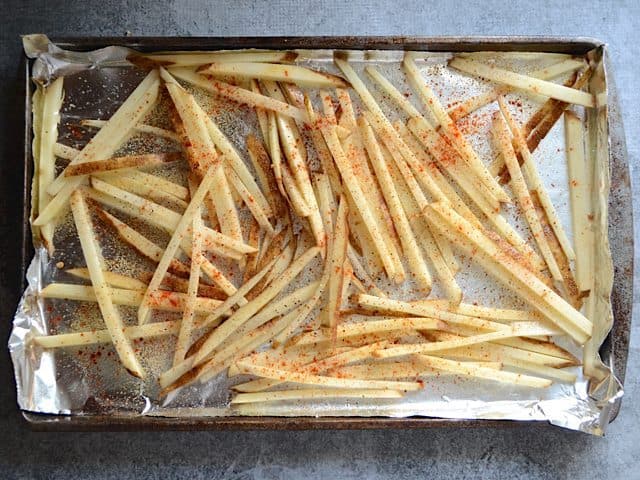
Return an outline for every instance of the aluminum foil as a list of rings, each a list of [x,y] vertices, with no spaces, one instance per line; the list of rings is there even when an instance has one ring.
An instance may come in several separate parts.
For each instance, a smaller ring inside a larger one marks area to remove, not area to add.
[[[224,373],[206,384],[188,386],[161,398],[156,379],[170,364],[172,355],[171,338],[158,339],[139,346],[148,374],[145,382],[125,374],[109,344],[85,348],[43,350],[29,341],[35,335],[101,328],[101,319],[95,304],[41,299],[37,293],[50,282],[73,280],[55,265],[62,261],[66,267],[84,266],[69,214],[57,224],[55,252],[51,257],[34,234],[35,256],[27,271],[28,284],[14,318],[9,347],[14,364],[19,406],[26,411],[51,414],[89,415],[94,414],[193,417],[249,414],[241,409],[232,410],[228,406],[230,381]],[[556,383],[548,389],[533,389],[480,380],[446,376],[424,379],[426,387],[399,400],[379,401],[320,401],[312,403],[285,402],[263,406],[250,414],[283,416],[419,416],[465,419],[501,419],[542,421],[602,436],[610,419],[611,407],[623,392],[611,369],[597,358],[596,364],[602,373],[601,381],[588,381],[579,366],[573,369],[578,378],[574,385]],[[65,76],[65,100],[62,108],[59,141],[80,149],[91,135],[78,131],[72,126],[81,118],[107,119],[145,74],[125,61],[130,50],[117,46],[84,53],[64,51],[39,34],[24,37],[25,52],[34,60],[32,75],[39,88],[59,76]],[[590,62],[597,67],[590,88],[598,96],[600,107],[590,112],[573,109],[587,119],[590,154],[595,156],[598,183],[594,193],[596,208],[596,261],[599,269],[594,296],[594,347],[603,344],[613,322],[610,298],[613,274],[607,227],[609,180],[609,154],[604,49],[599,49],[589,53]],[[566,231],[571,238],[571,228],[564,147],[563,121],[559,121],[533,154]],[[486,83],[444,68],[451,54],[425,52],[419,66],[444,103],[480,93],[488,88]],[[464,301],[505,308],[524,306],[508,291],[500,287],[465,257],[458,257],[463,267],[456,277],[465,294]],[[358,72],[372,63],[403,92],[412,92],[399,66],[402,51],[349,51],[349,57]],[[488,161],[496,155],[487,139],[491,115],[497,107],[493,104],[478,110],[460,125],[481,157]],[[244,108],[240,119],[215,118],[242,153],[246,132],[258,129],[254,113]],[[519,56],[497,54],[490,56],[497,64],[524,73],[554,62],[534,54]],[[525,122],[544,100],[519,93],[507,96],[519,121]],[[331,50],[300,50],[300,63],[334,73]],[[129,272],[146,267],[133,255],[120,252],[114,256],[105,255],[111,267]],[[512,225],[527,236],[526,227],[518,217],[515,207],[503,211]],[[558,343],[582,359],[582,349],[563,338]],[[385,110],[393,120],[399,112],[378,94]],[[395,298],[412,298],[406,290],[392,292]],[[132,151],[141,146],[135,137],[125,147]],[[122,308],[124,318],[133,321],[134,313]],[[437,298],[440,293],[436,285],[430,297]],[[374,92],[376,88],[362,75]],[[164,174],[180,175],[179,170]],[[200,94],[200,101],[211,101]]]

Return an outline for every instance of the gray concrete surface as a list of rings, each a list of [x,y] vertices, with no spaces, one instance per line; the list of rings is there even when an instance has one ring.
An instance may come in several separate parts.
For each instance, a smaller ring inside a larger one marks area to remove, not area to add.
[[[301,432],[115,433],[40,434],[29,432],[17,414],[8,357],[3,351],[0,355],[0,478],[82,479],[87,478],[211,478],[215,479],[328,478],[533,478],[537,479],[640,478],[639,388],[640,358],[638,349],[640,321],[634,321],[624,404],[620,415],[604,439],[553,429],[440,429],[427,431]],[[160,0],[152,2],[106,0],[64,1],[0,1],[0,49],[0,179],[3,194],[0,215],[0,305],[2,338],[6,338],[10,319],[17,301],[18,206],[5,198],[19,198],[20,187],[21,111],[19,78],[20,34],[42,32],[52,35],[122,35],[128,32],[138,35],[361,35],[365,34],[440,35],[499,35],[510,34],[594,36],[609,43],[622,102],[630,161],[637,169],[640,156],[640,142],[637,125],[640,119],[640,96],[637,81],[639,51],[640,3],[633,1],[510,1],[491,0],[374,2],[360,1],[295,2],[282,0],[217,2]],[[633,202],[637,208],[640,194],[637,184]],[[639,297],[634,298],[637,315]]]

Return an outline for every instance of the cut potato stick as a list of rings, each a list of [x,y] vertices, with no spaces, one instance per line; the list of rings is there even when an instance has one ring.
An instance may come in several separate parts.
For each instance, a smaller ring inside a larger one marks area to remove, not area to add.
[[[187,296],[184,309],[179,333],[174,353],[173,365],[177,364],[185,358],[188,349],[190,345],[195,315],[195,303],[198,293],[202,255],[202,235],[200,232],[202,219],[198,208],[191,221],[191,256],[190,275],[188,283]]]
[[[60,120],[60,112],[64,96],[63,87],[64,77],[61,76],[37,93],[42,95],[41,102],[40,116],[35,114],[36,110],[37,100],[34,100],[34,131],[35,135],[33,152],[36,166],[35,178],[37,178],[37,213],[43,212],[52,197],[47,191],[55,176],[55,152],[54,147],[57,141],[58,133],[58,124]],[[45,246],[51,255],[54,250],[53,238],[55,225],[49,223],[40,228],[41,237]]]
[[[427,305],[448,310],[454,313],[470,316],[474,316],[493,320],[504,321],[538,321],[544,319],[538,312],[526,310],[507,309],[490,307],[472,304],[462,303],[455,305],[451,305],[447,300],[421,300],[414,303]]]
[[[294,317],[291,321],[274,339],[274,345],[282,344],[288,340],[298,328],[302,326],[311,312],[316,306],[324,293],[329,275],[323,275],[318,283],[314,294],[303,305],[296,309]]]
[[[56,157],[61,158],[65,160],[73,160],[80,152],[80,150],[74,148],[60,143],[55,143],[52,148],[53,148],[53,152]]]
[[[162,191],[175,197],[186,202],[189,198],[189,192],[188,188],[156,175],[150,173],[138,171],[127,172],[127,178],[143,184],[148,188]]]
[[[119,313],[113,302],[110,288],[103,275],[102,254],[94,236],[90,215],[85,201],[80,191],[74,191],[71,196],[71,207],[82,250],[90,275],[94,295],[98,303],[103,318],[117,352],[124,367],[128,372],[137,377],[144,378],[145,373],[137,358],[129,340],[124,332],[124,326]]]
[[[287,63],[295,61],[298,56],[297,53],[290,51],[264,51],[248,49],[246,50],[239,50],[216,52],[178,52],[151,54],[149,55],[133,54],[128,57],[129,61],[137,65],[143,62],[146,65],[150,62],[158,65],[172,67],[192,67],[204,65],[214,62],[220,63],[231,62],[229,63],[250,62],[283,62]]]
[[[500,108],[513,135],[513,140],[515,145],[523,159],[523,170],[532,191],[536,193],[552,228],[566,255],[571,260],[575,259],[575,254],[560,221],[547,191],[538,173],[536,165],[528,148],[526,140],[509,110],[504,100],[501,96],[498,100]]]
[[[136,132],[152,135],[168,139],[176,142],[180,141],[179,137],[176,132],[146,124],[138,124],[133,127]],[[87,127],[101,128],[106,125],[107,121],[103,120],[89,119],[84,119],[80,121],[80,125]]]
[[[269,140],[268,119],[267,110],[260,108],[255,108],[256,114],[263,139],[268,151],[269,147]],[[262,95],[261,89],[260,89],[258,81],[255,79],[251,79],[251,91],[256,94]]]
[[[525,181],[513,148],[510,134],[506,123],[503,117],[500,113],[496,112],[493,123],[493,128],[494,138],[499,147],[509,171],[511,178],[511,185],[517,198],[535,240],[545,261],[553,279],[562,284],[563,278],[556,261],[547,242],[543,229],[536,211],[531,199],[527,185]],[[501,108],[506,108],[503,99],[499,98]]]
[[[475,365],[468,362],[459,362],[433,356],[421,355],[421,360],[429,367],[457,374],[461,374],[489,380],[535,388],[545,388],[551,385],[551,381],[543,378],[503,371]]]
[[[285,286],[299,274],[302,270],[320,251],[318,247],[313,247],[306,252],[297,259],[277,278],[261,293],[253,300],[239,309],[226,321],[217,329],[211,335],[195,355],[195,360],[196,364],[201,363],[216,347],[237,330],[265,305],[277,295]]]
[[[302,337],[295,345],[299,346],[313,344],[324,341],[331,341],[333,335],[338,339],[371,334],[376,333],[417,330],[448,330],[447,324],[439,320],[432,318],[406,317],[408,318],[397,317],[378,320],[371,320],[342,324],[337,327],[334,334],[319,334]]]
[[[343,273],[343,269],[345,261],[348,239],[347,208],[345,196],[341,196],[339,200],[338,209],[333,234],[334,236],[331,247],[328,267],[330,271],[328,281],[328,298],[326,308],[326,313],[328,320],[328,325],[333,328],[340,322],[340,309],[342,301],[342,291],[344,279]]]
[[[111,156],[130,135],[135,124],[146,115],[154,105],[158,94],[160,84],[157,72],[152,70],[118,109],[105,126],[98,132],[72,161],[69,165],[85,162],[91,160],[102,159]],[[41,226],[51,222],[64,208],[72,192],[84,182],[84,177],[77,177],[69,178],[61,174],[57,179],[50,183],[47,192],[54,196],[47,204],[45,208],[33,222],[34,226]]]
[[[423,353],[440,351],[453,348],[457,348],[480,343],[485,343],[512,337],[546,334],[547,328],[536,325],[532,325],[527,322],[525,326],[517,323],[512,324],[511,329],[483,334],[470,336],[460,339],[445,341],[394,346],[376,351],[374,356],[380,358],[387,358],[400,356],[417,353]]]
[[[198,69],[198,73],[208,74],[216,76],[230,76],[236,78],[247,78],[281,82],[295,83],[303,86],[312,87],[347,87],[350,85],[345,80],[337,76],[312,70],[302,66],[258,63],[247,62],[237,63],[228,63],[213,63],[204,66]]]
[[[61,283],[55,283],[49,285],[42,290],[39,295],[43,298],[51,298],[90,302],[97,302],[96,297],[91,286]],[[182,293],[163,290],[157,290],[151,297],[150,301],[155,309],[181,312],[184,306],[186,295]],[[135,307],[140,307],[144,292],[137,290],[129,290],[117,288],[111,288],[111,294],[113,303],[119,305]],[[196,313],[201,314],[209,314],[217,309],[222,302],[212,298],[202,297],[198,297],[196,301]]]
[[[544,228],[544,232],[552,252],[557,262],[563,277],[563,283],[561,286],[565,297],[576,309],[580,309],[582,302],[582,296],[576,284],[574,275],[571,269],[570,261],[563,249],[555,233],[551,227],[550,222],[543,208],[536,192],[532,192],[531,196],[534,206]]]
[[[594,107],[595,103],[593,95],[573,88],[567,87],[543,80],[520,74],[471,60],[457,57],[449,62],[449,66],[456,69],[464,72],[482,77],[489,80],[505,84],[518,89],[537,95],[541,95],[563,101],[569,103],[580,105],[587,107]]]
[[[278,192],[278,184],[272,170],[270,157],[263,145],[256,137],[251,134],[247,136],[247,146],[249,157],[256,171],[261,187],[265,191],[265,195],[270,204],[274,217],[279,218],[285,214],[286,210],[286,205]]]
[[[94,330],[90,331],[62,334],[35,336],[33,339],[34,343],[44,348],[62,348],[83,346],[108,343],[112,343],[112,338],[108,330]],[[130,340],[139,338],[143,339],[147,339],[177,334],[180,327],[180,321],[168,321],[148,324],[143,326],[128,326],[124,328],[124,334]]]
[[[281,179],[283,183],[286,194],[285,195],[295,213],[299,216],[304,218],[311,216],[312,212],[310,207],[306,203],[294,178],[288,165],[282,163],[281,168]]]
[[[150,311],[149,302],[152,292],[158,290],[163,279],[171,262],[195,216],[200,216],[200,208],[205,196],[214,184],[217,178],[216,171],[220,170],[221,166],[219,164],[210,166],[196,192],[193,196],[186,210],[176,226],[168,245],[165,249],[152,278],[148,286],[141,304],[138,311],[138,320],[141,325],[148,322]],[[201,232],[191,232],[195,235],[201,235]]]
[[[419,70],[410,56],[405,55],[403,66],[411,84],[417,92],[424,106],[429,109],[434,116],[438,121],[442,130],[456,148],[471,170],[484,184],[493,197],[500,202],[509,202],[509,198],[497,182],[489,173],[486,168],[462,133],[451,119],[433,91],[424,81]]]
[[[241,372],[255,375],[267,378],[308,385],[315,385],[338,388],[363,388],[386,389],[404,391],[415,391],[421,389],[422,385],[417,382],[407,382],[364,380],[343,379],[332,377],[320,376],[248,364],[243,361],[237,362]]]
[[[278,130],[276,115],[275,113],[270,111],[267,116],[268,138],[269,153],[271,158],[273,171],[280,191],[283,196],[287,199],[287,194],[283,185],[282,174],[282,154]]]
[[[595,274],[593,266],[594,246],[594,238],[592,226],[594,216],[591,201],[593,178],[593,169],[588,163],[584,145],[584,132],[582,122],[573,112],[565,111],[566,156],[568,167],[573,232],[576,256],[575,260],[576,284],[581,292],[587,292],[591,290]]]
[[[347,254],[350,264],[354,271],[354,276],[362,282],[368,292],[381,297],[386,297],[387,295],[379,288],[377,286],[360,261],[352,245],[350,243],[347,247]]]
[[[68,166],[64,171],[64,175],[69,177],[73,176],[97,174],[100,173],[157,166],[167,162],[178,160],[181,155],[177,152],[170,153],[135,155],[116,157],[95,161],[90,161]]]
[[[181,218],[179,214],[162,206],[116,187],[93,176],[91,182],[94,191],[89,190],[87,194],[96,200],[109,206],[120,210],[132,216],[141,218],[169,232],[173,232]],[[205,236],[206,248],[213,250],[222,255],[233,258],[239,254],[255,252],[255,249],[239,241],[222,234],[203,225],[202,230]],[[100,192],[106,195],[95,195]]]
[[[398,284],[404,279],[404,272],[395,269],[400,262],[397,258],[397,252],[390,252],[387,245],[383,240],[383,233],[367,202],[352,167],[341,146],[333,125],[330,124],[320,127],[328,147],[331,152],[342,177],[344,185],[350,193],[353,202],[360,215],[380,257],[388,276]],[[325,109],[329,106],[325,104]]]
[[[361,130],[367,152],[379,182],[385,200],[388,206],[401,242],[404,253],[407,258],[407,262],[415,280],[422,289],[424,294],[428,294],[431,290],[432,280],[429,270],[421,253],[395,187],[381,150],[378,144],[372,129],[364,117],[360,117],[358,124]]]
[[[217,80],[211,77],[198,74],[194,70],[186,68],[170,68],[169,72],[177,78],[192,84],[216,95],[228,98],[238,103],[248,105],[255,108],[259,108],[273,111],[300,121],[306,121],[306,112],[289,104],[253,91],[249,90]]]
[[[508,287],[513,290],[550,320],[572,336],[577,342],[582,343],[589,338],[593,327],[590,321],[572,307],[526,268],[509,256],[504,254],[494,243],[449,208],[440,204],[430,204],[430,212],[439,219],[432,218],[433,224],[454,243],[473,256],[474,260],[479,261],[485,269]],[[449,227],[444,227],[440,221],[444,221]]]
[[[110,286],[130,290],[134,290],[145,291],[147,284],[135,278],[130,277],[113,272],[107,271],[103,271],[103,276],[106,282]],[[87,268],[73,268],[65,271],[65,272],[74,276],[75,277],[90,280],[90,274]]]
[[[483,360],[503,362],[506,365],[510,365],[516,362],[523,362],[557,368],[561,368],[569,366],[574,366],[579,364],[574,357],[570,358],[565,358],[556,356],[552,356],[495,343],[485,343],[447,350],[436,354],[438,356],[449,356],[477,360]],[[426,336],[437,341],[445,341],[464,338],[463,336],[459,336],[451,333],[435,331],[429,331]]]
[[[238,394],[231,400],[231,404],[240,404],[249,403],[300,400],[333,399],[345,398],[366,399],[390,399],[402,397],[402,392],[394,390],[374,389],[305,389],[301,390],[284,390],[272,392],[242,393]]]
[[[186,202],[174,196],[140,181],[134,177],[133,179],[128,173],[122,174],[107,173],[99,175],[99,178],[108,182],[112,185],[129,192],[149,199],[157,203],[167,206],[172,210],[182,213],[187,206]]]

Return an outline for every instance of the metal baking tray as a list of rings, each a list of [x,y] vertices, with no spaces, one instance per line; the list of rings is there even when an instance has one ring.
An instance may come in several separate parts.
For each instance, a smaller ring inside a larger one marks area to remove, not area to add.
[[[616,377],[624,383],[630,333],[633,284],[633,240],[632,198],[628,162],[621,115],[610,62],[605,43],[589,38],[543,37],[391,37],[116,37],[52,38],[53,43],[67,50],[86,51],[113,45],[128,47],[142,51],[175,50],[203,50],[255,48],[270,49],[330,49],[417,50],[437,52],[512,51],[565,53],[580,55],[594,49],[603,49],[609,93],[609,141],[611,180],[609,203],[609,235],[614,267],[614,284],[611,298],[614,317],[613,328],[601,348],[600,353],[604,362],[610,365]],[[173,418],[141,416],[137,417],[117,417],[96,413],[91,415],[71,416],[38,414],[23,412],[23,416],[33,430],[44,431],[194,430],[265,429],[366,429],[389,428],[472,427],[484,426],[499,427],[525,426],[539,428],[550,424],[546,422],[531,422],[492,420],[465,420],[412,417],[407,418],[359,417],[207,417]],[[33,168],[31,147],[32,143],[31,102],[33,87],[31,80],[31,61],[25,58],[25,136],[23,190],[21,269],[24,287],[26,270],[33,255],[29,217]],[[615,419],[622,403],[619,399],[613,407],[611,420]]]

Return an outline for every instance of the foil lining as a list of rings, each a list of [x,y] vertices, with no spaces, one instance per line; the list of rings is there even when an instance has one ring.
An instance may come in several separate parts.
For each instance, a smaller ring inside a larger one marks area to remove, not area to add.
[[[310,403],[283,402],[246,411],[228,408],[230,381],[224,373],[206,384],[189,386],[162,398],[155,377],[170,365],[172,351],[165,338],[143,347],[149,373],[147,381],[136,380],[122,372],[110,346],[82,349],[43,350],[29,341],[36,335],[68,332],[81,325],[85,330],[101,326],[97,308],[68,306],[74,302],[44,301],[37,293],[53,280],[69,281],[55,264],[62,261],[68,266],[84,266],[68,215],[57,226],[56,243],[61,245],[51,257],[34,234],[35,256],[27,271],[28,284],[14,317],[9,346],[14,366],[19,407],[25,411],[61,415],[89,415],[93,414],[186,417],[242,415],[295,416],[378,416],[399,417],[418,416],[460,419],[500,419],[540,421],[597,435],[604,434],[614,403],[623,395],[621,384],[596,354],[595,365],[600,374],[600,381],[589,380],[578,366],[572,370],[578,376],[575,385],[556,383],[547,389],[539,390],[457,377],[425,378],[425,388],[396,401],[321,401]],[[88,140],[64,125],[81,118],[107,118],[145,74],[125,61],[131,50],[121,47],[110,47],[90,52],[69,52],[55,46],[43,34],[24,37],[25,54],[34,59],[32,75],[39,88],[60,75],[69,79],[60,129],[61,142],[80,147]],[[613,321],[610,298],[613,274],[608,235],[609,154],[604,47],[588,53],[590,62],[597,67],[589,89],[599,98],[599,108],[587,113],[575,110],[587,118],[589,154],[595,155],[596,175],[595,202],[596,260],[599,270],[593,299],[595,352],[608,335]],[[556,160],[564,157],[564,131],[560,120],[533,154],[565,229],[571,238],[571,227],[565,162]],[[477,94],[487,89],[486,83],[444,68],[449,54],[426,52],[420,67],[444,101]],[[463,269],[457,278],[468,302],[479,301],[486,305],[506,308],[523,306],[513,295],[492,283],[489,289],[485,274],[467,259],[460,257]],[[399,67],[402,51],[349,51],[349,57],[358,72],[372,63],[405,93],[411,91]],[[489,159],[494,155],[487,140],[490,122],[485,121],[496,109],[495,103],[474,113],[464,124],[469,139],[482,158]],[[495,61],[515,70],[525,72],[546,66],[541,55],[515,56],[495,54]],[[298,62],[335,73],[331,50],[303,50]],[[256,118],[249,109],[236,127],[224,131],[241,150],[247,131],[256,128]],[[519,121],[525,121],[544,99],[510,93]],[[513,207],[503,212],[513,226],[526,234],[526,229]],[[560,339],[558,343],[582,360],[582,349]],[[391,119],[398,113],[389,102],[382,102]],[[438,298],[437,285],[431,296]],[[397,292],[400,299],[407,293]]]

